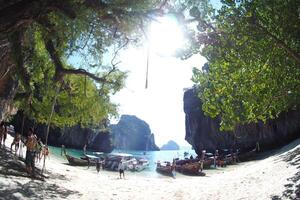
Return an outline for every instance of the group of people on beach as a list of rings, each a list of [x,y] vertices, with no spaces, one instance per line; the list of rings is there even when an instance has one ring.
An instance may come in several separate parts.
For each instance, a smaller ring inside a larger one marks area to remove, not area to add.
[[[126,171],[128,161],[126,161],[126,160],[122,158],[119,163],[118,166],[119,178],[122,179],[122,175],[124,180],[125,178],[125,169]],[[105,165],[105,160],[101,160],[100,157],[98,160],[97,158],[96,165],[96,170],[99,174],[101,168],[103,168],[104,163]]]
[[[41,161],[43,157],[46,158],[49,156],[49,151],[48,146],[43,144],[40,137],[39,139],[36,134],[34,134],[33,128],[29,128],[27,139],[25,143],[27,149],[26,150],[26,156],[25,160],[26,168],[27,173],[34,175],[35,163]]]
[[[26,148],[26,156],[25,158],[26,170],[28,174],[34,175],[35,163],[41,161],[44,156],[45,158],[49,156],[49,151],[48,146],[43,144],[40,137],[39,139],[35,133],[34,135],[34,131],[31,127],[28,132],[27,136],[28,137],[23,139],[20,133],[16,132],[13,141],[10,146],[10,150],[15,152],[15,155],[17,155],[20,148],[20,153],[22,150],[22,144],[25,144]],[[5,147],[5,143],[7,136],[7,128],[4,122],[2,120],[0,123],[0,147]]]

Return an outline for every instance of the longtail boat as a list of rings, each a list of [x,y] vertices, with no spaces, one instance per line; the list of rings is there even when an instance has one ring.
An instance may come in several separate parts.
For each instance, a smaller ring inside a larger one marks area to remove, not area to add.
[[[177,160],[176,162],[176,166],[181,166],[186,164],[190,164],[199,163],[199,159],[185,159],[183,160]],[[213,159],[209,158],[208,158],[204,160],[203,165],[203,169],[209,169],[210,167],[213,163],[214,162]]]
[[[169,176],[173,176],[173,172],[172,174],[173,169],[172,166],[169,166],[157,165],[156,170],[158,173]]]
[[[96,161],[92,159],[84,158],[86,159],[81,158],[77,158],[66,154],[67,155],[65,155],[70,165],[77,166],[89,166],[96,165]]]
[[[194,163],[186,163],[182,165],[176,165],[176,171],[177,171],[184,174],[190,175],[205,176],[205,173],[200,170],[200,163],[196,162]]]

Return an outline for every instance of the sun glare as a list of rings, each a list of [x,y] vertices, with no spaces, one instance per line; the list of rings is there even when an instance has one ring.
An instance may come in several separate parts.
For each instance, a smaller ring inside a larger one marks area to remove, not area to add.
[[[176,18],[167,16],[169,17],[166,17],[158,18],[157,21],[153,21],[150,28],[150,47],[153,52],[163,55],[170,55],[174,54],[177,49],[183,46],[184,40],[183,32],[180,27]]]

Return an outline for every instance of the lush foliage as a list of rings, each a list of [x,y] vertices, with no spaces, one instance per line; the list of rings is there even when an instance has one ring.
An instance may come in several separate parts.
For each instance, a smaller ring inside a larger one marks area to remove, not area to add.
[[[204,65],[202,70],[194,69],[193,81],[199,85],[199,96],[203,102],[203,110],[212,117],[221,117],[221,129],[225,130],[232,129],[238,124],[243,124],[260,120],[264,121],[269,118],[275,118],[279,113],[296,107],[300,101],[300,42],[299,38],[300,32],[300,1],[296,0],[268,0],[262,1],[258,0],[237,2],[230,0],[222,0],[222,7],[216,12],[212,12],[204,18],[199,15],[197,6],[191,9],[191,14],[199,24],[198,31],[194,36],[198,42],[195,48],[201,51],[201,54],[206,57],[208,63]]]
[[[139,37],[143,33],[142,27],[150,20],[151,16],[159,13],[161,1],[126,1],[122,0],[110,1],[86,0],[68,0],[63,2],[49,0],[33,2],[19,2],[23,7],[18,7],[18,2],[11,1],[11,5],[7,5],[6,10],[12,9],[16,14],[16,18],[22,26],[16,26],[15,22],[0,24],[0,28],[5,27],[1,33],[8,30],[13,45],[14,57],[17,68],[17,77],[20,81],[19,94],[15,104],[31,118],[41,123],[47,123],[54,107],[54,112],[50,122],[56,126],[69,126],[79,123],[86,126],[98,125],[103,119],[117,114],[117,106],[110,101],[110,96],[123,87],[126,74],[118,69],[115,54],[130,42],[137,42]],[[110,65],[103,64],[103,55],[113,58]],[[23,24],[23,18],[17,19],[17,16],[23,16],[33,15]]]

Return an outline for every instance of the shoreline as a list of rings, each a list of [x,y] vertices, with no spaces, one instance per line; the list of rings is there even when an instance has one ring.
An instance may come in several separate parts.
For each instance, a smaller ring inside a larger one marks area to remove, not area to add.
[[[285,199],[284,194],[290,189],[296,190],[300,183],[300,177],[296,181],[292,179],[299,171],[300,164],[299,161],[300,138],[291,144],[278,150],[272,155],[262,160],[252,161],[242,163],[215,170],[205,170],[206,176],[202,177],[177,174],[175,179],[158,174],[154,176],[145,176],[143,173],[125,172],[126,179],[118,179],[118,172],[114,172],[102,170],[97,174],[95,167],[75,167],[65,164],[68,161],[52,155],[46,162],[47,178],[43,181],[21,176],[6,175],[0,174],[0,199],[97,199],[109,199],[113,200],[130,199],[179,199],[197,200],[214,199]],[[11,144],[11,139],[9,135],[5,145]],[[40,163],[36,166],[41,168]],[[297,156],[298,160],[294,161]]]

